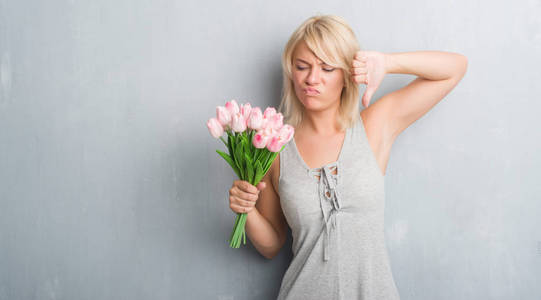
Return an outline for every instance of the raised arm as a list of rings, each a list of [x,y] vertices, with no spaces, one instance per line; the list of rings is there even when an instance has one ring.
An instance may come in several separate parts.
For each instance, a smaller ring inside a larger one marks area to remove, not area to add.
[[[388,109],[387,114],[392,130],[392,135],[396,137],[402,131],[421,117],[441,100],[455,87],[465,74],[467,67],[467,58],[463,55],[457,53],[437,51],[420,51],[416,52],[394,53],[385,55],[387,59],[386,72],[391,73],[413,74],[419,76],[407,85],[382,97],[379,101]]]
[[[467,59],[464,55],[452,52],[434,51],[425,51],[386,53],[372,51],[358,51],[353,62],[352,75],[357,83],[366,83],[367,87],[362,103],[367,107],[371,97],[374,93],[385,74],[394,73],[411,74],[419,76],[407,85],[383,96],[367,109],[370,115],[380,123],[381,133],[386,139],[385,144],[389,145],[405,129],[421,117],[441,100],[455,87],[465,74],[468,64]]]

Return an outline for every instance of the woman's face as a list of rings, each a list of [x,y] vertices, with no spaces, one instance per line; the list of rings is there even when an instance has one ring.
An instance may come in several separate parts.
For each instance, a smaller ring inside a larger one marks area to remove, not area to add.
[[[297,96],[307,110],[323,110],[334,105],[339,105],[340,97],[344,84],[343,71],[342,69],[329,66],[324,63],[318,58],[313,53],[304,42],[300,42],[297,46],[293,54],[293,67],[292,72],[295,91]]]

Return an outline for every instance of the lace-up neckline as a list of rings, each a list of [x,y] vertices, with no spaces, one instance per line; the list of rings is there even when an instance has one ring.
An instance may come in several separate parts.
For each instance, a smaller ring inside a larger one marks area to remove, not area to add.
[[[326,168],[324,167],[331,168],[336,168],[342,160],[344,151],[345,153],[345,148],[349,139],[350,132],[352,128],[347,128],[345,134],[339,154],[338,159],[335,161],[324,165],[319,167],[311,168],[308,166],[302,157],[297,147],[294,136],[292,139],[292,144],[295,151],[295,155],[301,164],[312,178],[315,179],[314,174],[319,174],[321,169]]]

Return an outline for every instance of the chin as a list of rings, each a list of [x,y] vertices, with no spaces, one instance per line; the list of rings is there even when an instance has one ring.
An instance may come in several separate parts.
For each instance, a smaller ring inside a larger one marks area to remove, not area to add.
[[[301,99],[301,103],[303,104],[306,109],[315,110],[316,110],[322,107],[321,103],[320,99],[317,98],[319,97],[313,96],[305,96],[305,97]]]

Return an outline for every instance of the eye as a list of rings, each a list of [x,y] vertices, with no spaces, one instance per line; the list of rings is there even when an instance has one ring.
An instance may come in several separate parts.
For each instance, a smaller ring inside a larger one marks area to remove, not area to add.
[[[326,68],[322,69],[327,72],[333,72],[335,69],[336,68],[324,69]],[[299,70],[303,70],[307,68],[305,67],[303,67],[297,66],[295,67]]]

